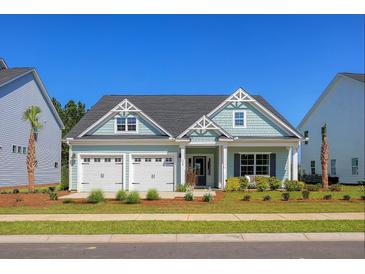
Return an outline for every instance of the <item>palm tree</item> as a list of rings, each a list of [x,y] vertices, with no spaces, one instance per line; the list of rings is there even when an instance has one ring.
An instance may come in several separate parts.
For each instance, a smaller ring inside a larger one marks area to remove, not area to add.
[[[28,186],[30,191],[33,191],[34,189],[35,173],[35,169],[37,164],[36,157],[36,144],[38,131],[42,128],[42,124],[40,123],[38,119],[38,115],[41,113],[41,109],[37,106],[30,106],[23,114],[23,120],[25,121],[29,121],[30,123],[30,133],[28,143],[28,148],[27,157],[26,164],[27,162],[28,180]]]
[[[322,176],[322,187],[325,189],[329,188],[328,187],[328,152],[327,133],[327,125],[326,123],[322,126],[321,130],[322,138],[321,152],[321,156]]]

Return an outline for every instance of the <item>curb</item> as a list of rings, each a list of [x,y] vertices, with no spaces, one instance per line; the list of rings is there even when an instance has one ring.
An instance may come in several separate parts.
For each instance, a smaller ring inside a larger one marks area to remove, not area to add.
[[[0,235],[0,244],[3,243],[184,243],[195,242],[206,243],[229,242],[299,242],[334,241],[365,241],[364,233],[360,232],[354,233],[252,233],[220,234],[112,234],[90,235]]]

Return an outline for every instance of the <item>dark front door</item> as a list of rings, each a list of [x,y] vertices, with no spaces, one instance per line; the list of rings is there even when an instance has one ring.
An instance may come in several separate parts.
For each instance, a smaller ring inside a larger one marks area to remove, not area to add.
[[[206,184],[206,157],[204,156],[194,156],[193,159],[193,168],[195,173],[197,177],[197,180],[196,185],[199,186],[205,186]]]

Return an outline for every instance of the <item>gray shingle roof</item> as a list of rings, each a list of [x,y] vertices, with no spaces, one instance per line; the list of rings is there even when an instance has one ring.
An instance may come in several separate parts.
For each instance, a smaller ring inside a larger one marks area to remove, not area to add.
[[[9,69],[1,69],[0,72],[0,85],[1,85],[19,76],[32,70],[34,69],[32,68],[11,68]]]
[[[365,74],[355,73],[339,73],[341,74],[351,78],[355,80],[361,81],[361,82],[365,83]]]
[[[226,99],[229,95],[140,95],[136,96],[126,95],[108,95],[102,97],[85,115],[80,121],[68,134],[65,138],[75,138],[103,116],[124,99],[127,99],[175,137],[180,134],[200,118],[213,110]],[[255,99],[290,127],[291,129],[300,134],[295,128],[262,97],[253,95]]]

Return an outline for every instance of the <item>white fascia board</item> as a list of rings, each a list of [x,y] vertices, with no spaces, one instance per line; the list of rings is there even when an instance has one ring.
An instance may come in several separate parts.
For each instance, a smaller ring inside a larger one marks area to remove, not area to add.
[[[127,102],[135,108],[136,110],[130,112],[135,112],[139,113],[142,117],[149,121],[161,130],[168,135],[168,136],[173,137],[170,133],[156,122],[141,110],[138,108],[126,98],[119,103],[103,116],[98,120],[90,126],[80,134],[79,133],[78,137],[82,137],[83,136],[98,125],[105,120],[110,116],[111,118],[116,112],[116,108],[121,104],[124,102]]]
[[[95,139],[91,140],[79,139],[74,139],[72,140],[68,140],[69,144],[74,145],[178,145],[173,140],[165,139],[160,140],[152,139],[141,139],[135,140],[131,139],[123,140],[115,140]]]

